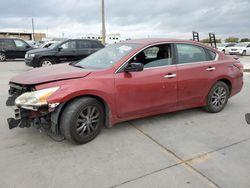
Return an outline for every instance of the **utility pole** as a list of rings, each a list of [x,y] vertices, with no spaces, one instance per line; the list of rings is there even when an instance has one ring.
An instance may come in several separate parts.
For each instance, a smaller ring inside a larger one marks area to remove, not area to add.
[[[102,11],[102,42],[105,46],[106,40],[106,34],[105,19],[105,7],[104,0],[101,0],[101,5],[102,3],[101,7],[102,9],[101,13]]]
[[[32,17],[32,29],[33,35],[32,33],[33,37],[33,41],[35,41],[35,36],[34,23],[34,19]]]

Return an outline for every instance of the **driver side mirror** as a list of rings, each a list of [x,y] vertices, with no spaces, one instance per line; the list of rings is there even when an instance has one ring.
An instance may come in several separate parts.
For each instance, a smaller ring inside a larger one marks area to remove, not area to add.
[[[141,63],[134,62],[129,64],[125,67],[124,71],[127,72],[139,72],[143,71],[144,65]]]
[[[58,51],[61,51],[63,48],[62,47],[58,47]]]
[[[245,115],[246,120],[249,125],[250,123],[250,114],[249,113]]]

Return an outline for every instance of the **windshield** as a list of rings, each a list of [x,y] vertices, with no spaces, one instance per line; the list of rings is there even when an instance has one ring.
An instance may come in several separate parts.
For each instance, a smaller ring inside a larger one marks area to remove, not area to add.
[[[247,47],[248,45],[248,43],[239,43],[234,46],[236,47]]]
[[[222,43],[218,43],[217,46],[220,47],[226,47],[227,44]]]
[[[80,66],[84,68],[99,69],[103,69],[108,68],[112,66],[116,63],[122,58],[127,55],[133,50],[137,48],[139,46],[136,44],[124,44],[118,43],[120,44],[116,44],[110,45],[103,49],[91,55],[77,63],[76,66]]]
[[[52,49],[54,48],[58,45],[60,45],[58,44],[62,42],[57,42],[52,44],[47,48]]]

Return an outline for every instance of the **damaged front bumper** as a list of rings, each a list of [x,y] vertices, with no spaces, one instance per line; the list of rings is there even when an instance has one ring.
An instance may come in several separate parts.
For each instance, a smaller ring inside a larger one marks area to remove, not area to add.
[[[28,123],[29,125],[28,120],[29,114],[27,110],[24,110],[19,108],[15,108],[14,111],[14,118],[12,117],[7,119],[8,125],[9,125],[9,129],[12,129],[18,127],[22,128],[27,127]]]

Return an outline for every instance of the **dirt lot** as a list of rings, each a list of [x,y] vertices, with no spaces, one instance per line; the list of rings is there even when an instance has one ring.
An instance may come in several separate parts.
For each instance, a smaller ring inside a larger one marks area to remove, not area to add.
[[[23,61],[0,62],[0,126],[0,187],[6,188],[11,187],[25,188],[34,187],[72,187],[76,188],[89,187],[138,187],[169,187],[176,188],[193,187],[203,188],[207,187],[244,188],[250,188],[250,181],[249,177],[250,171],[250,127],[245,123],[244,114],[250,111],[250,73],[245,73],[245,83],[243,91],[238,95],[230,99],[228,106],[219,114],[210,114],[200,109],[187,110],[119,124],[111,129],[104,129],[98,137],[90,143],[80,146],[74,146],[67,142],[55,142],[44,133],[34,128],[9,130],[7,125],[6,118],[12,116],[12,111],[5,107],[9,79],[13,76],[31,69],[25,66]],[[246,66],[250,65],[250,57],[240,59]]]

